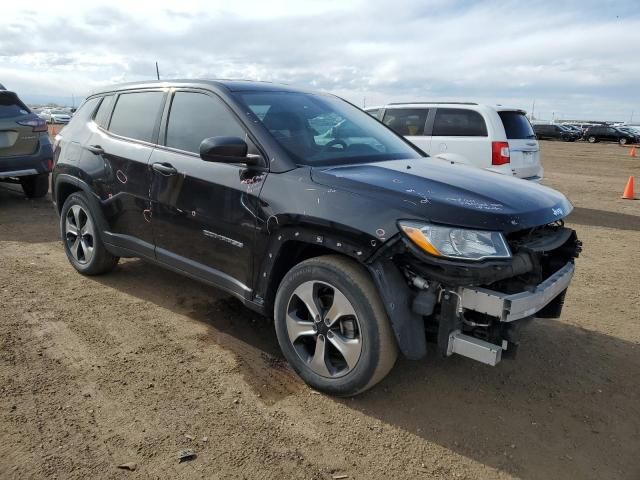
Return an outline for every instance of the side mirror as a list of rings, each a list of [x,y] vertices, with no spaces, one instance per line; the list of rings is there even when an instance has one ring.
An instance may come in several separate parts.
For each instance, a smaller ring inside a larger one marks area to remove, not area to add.
[[[248,146],[244,140],[238,137],[211,137],[203,140],[200,145],[200,156],[203,160],[211,162],[232,163],[243,163],[249,165],[257,165],[260,161],[258,156],[247,156]]]

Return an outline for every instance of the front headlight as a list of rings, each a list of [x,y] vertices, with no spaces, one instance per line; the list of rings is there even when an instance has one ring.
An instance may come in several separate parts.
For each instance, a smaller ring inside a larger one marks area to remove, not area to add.
[[[511,253],[502,233],[432,225],[414,222],[408,222],[400,221],[399,225],[404,234],[416,245],[426,252],[434,256],[465,260],[482,260],[488,258],[511,258]]]

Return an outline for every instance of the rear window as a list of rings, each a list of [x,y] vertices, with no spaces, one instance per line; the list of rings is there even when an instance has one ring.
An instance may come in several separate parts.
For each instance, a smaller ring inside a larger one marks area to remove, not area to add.
[[[501,111],[503,112],[498,112],[504,127],[507,139],[529,139],[536,138],[529,121],[524,114],[525,113],[513,111]],[[546,128],[542,128],[541,130],[546,130]]]
[[[386,110],[383,119],[383,123],[400,135],[405,136],[420,136],[424,135],[425,124],[428,113],[428,109],[395,108]]]
[[[152,143],[155,128],[157,121],[164,103],[164,92],[156,91],[150,92],[145,92],[121,94],[118,98],[111,119],[109,126],[109,131],[117,135]]]
[[[481,115],[477,112],[471,110],[459,109],[445,109],[437,108],[433,131],[433,136],[463,136],[472,137],[476,136],[487,137],[487,130],[485,122]]]
[[[15,94],[9,93],[0,93],[0,118],[8,118],[21,116],[30,113],[28,108],[19,100]]]

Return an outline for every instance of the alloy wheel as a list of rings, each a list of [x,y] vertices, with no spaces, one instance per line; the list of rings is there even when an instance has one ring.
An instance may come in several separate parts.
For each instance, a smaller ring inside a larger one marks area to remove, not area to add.
[[[72,206],[67,212],[65,222],[65,241],[69,251],[75,260],[82,265],[90,262],[94,254],[94,244],[95,232],[92,220],[84,208],[77,204]]]
[[[361,355],[363,343],[359,322],[355,311],[351,303],[339,289],[325,282],[317,281],[307,281],[298,286],[290,296],[287,307],[286,322],[288,337],[300,359],[315,373],[323,377],[332,378],[342,377],[354,369]]]

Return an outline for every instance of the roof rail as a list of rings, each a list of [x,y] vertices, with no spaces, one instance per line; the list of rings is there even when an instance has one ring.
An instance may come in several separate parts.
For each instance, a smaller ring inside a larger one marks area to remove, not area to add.
[[[387,104],[389,105],[398,105],[419,104],[445,104],[466,105],[478,105],[477,103],[473,102],[459,102],[437,101],[433,101],[431,102],[395,102]]]

